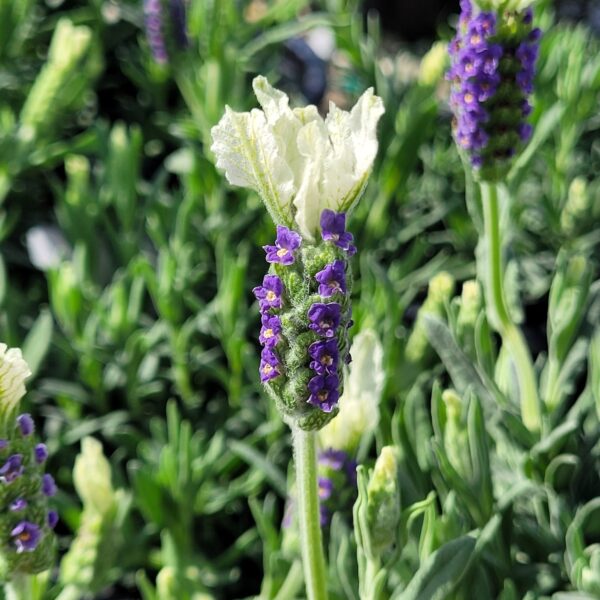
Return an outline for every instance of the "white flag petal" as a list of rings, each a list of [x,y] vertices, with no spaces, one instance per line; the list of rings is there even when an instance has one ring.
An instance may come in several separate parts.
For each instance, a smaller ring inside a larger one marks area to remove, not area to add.
[[[216,167],[223,169],[228,180],[231,184],[254,189],[262,198],[273,219],[276,223],[293,226],[292,199],[295,190],[292,172],[281,154],[277,139],[269,127],[263,112],[255,109],[248,113],[237,113],[226,107],[225,115],[211,131],[213,142],[211,149],[217,157]]]
[[[264,77],[257,77],[252,84],[262,109],[244,113],[237,113],[228,108],[218,125],[212,129],[213,141],[212,149],[217,158],[217,167],[222,168],[231,184],[252,188],[259,193],[276,223],[291,227],[295,224],[304,238],[311,242],[318,238],[321,212],[326,208],[346,213],[355,203],[363,192],[377,152],[376,125],[384,111],[381,99],[374,95],[372,89],[366,91],[351,112],[340,110],[332,104],[326,122],[322,119],[315,106],[291,109],[287,95],[271,86]]]
[[[294,205],[296,209],[295,220],[302,237],[313,242],[318,235],[322,202],[321,201],[322,196],[321,183],[326,151],[328,143],[327,134],[323,121],[320,119],[310,122],[301,129],[298,135],[297,142],[298,150],[303,159],[300,185],[294,200]]]

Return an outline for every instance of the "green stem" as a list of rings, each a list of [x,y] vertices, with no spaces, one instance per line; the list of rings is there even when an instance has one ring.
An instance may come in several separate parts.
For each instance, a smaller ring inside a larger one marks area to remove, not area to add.
[[[321,534],[317,474],[316,436],[315,432],[304,431],[298,428],[292,428],[296,473],[297,495],[297,503],[302,553],[306,590],[308,600],[327,600],[326,571]]]
[[[41,576],[21,574],[17,574],[12,576],[11,580],[4,585],[5,596],[7,600],[40,600],[44,592],[45,586],[45,577]]]
[[[363,592],[361,595],[361,600],[379,600],[380,596],[380,585],[378,580],[381,580],[380,574],[381,568],[381,560],[379,556],[373,557],[368,557],[367,555],[366,562],[365,579]]]
[[[481,183],[486,250],[487,270],[485,279],[486,283],[486,308],[490,323],[498,332],[511,357],[517,374],[523,423],[531,432],[539,432],[541,425],[540,405],[537,382],[530,353],[522,333],[512,320],[506,303],[503,284],[504,278],[502,255],[502,245],[498,199],[498,183]]]

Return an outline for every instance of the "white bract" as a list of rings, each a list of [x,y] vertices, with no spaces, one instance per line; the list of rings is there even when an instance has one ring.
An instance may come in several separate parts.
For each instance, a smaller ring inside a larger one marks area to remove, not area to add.
[[[475,3],[483,10],[493,10],[498,12],[511,11],[515,11],[520,12],[533,5],[537,0],[475,0]]]
[[[211,148],[217,158],[216,167],[223,169],[228,180],[232,184],[253,189],[260,195],[275,222],[297,230],[307,241],[314,241],[318,236],[321,211],[328,208],[338,212],[346,212],[357,202],[365,188],[377,151],[376,125],[384,110],[382,100],[369,88],[349,112],[341,110],[331,103],[327,117],[322,120],[315,106],[291,109],[287,95],[270,86],[266,78],[259,76],[254,79],[253,88],[263,110],[254,109],[249,112],[238,113],[227,107],[225,114],[212,131],[213,144]]]
[[[24,383],[26,378],[31,375],[29,367],[22,356],[21,350],[17,348],[13,348],[9,349],[6,344],[0,342],[0,414],[6,414],[17,406],[21,398],[25,395],[26,391]]]
[[[371,330],[364,330],[355,336],[350,351],[352,359],[345,382],[344,391],[339,400],[339,414],[319,432],[319,442],[323,448],[332,448],[354,454],[362,436],[372,433],[377,427],[379,420],[379,405],[384,383],[383,350],[376,334]]]

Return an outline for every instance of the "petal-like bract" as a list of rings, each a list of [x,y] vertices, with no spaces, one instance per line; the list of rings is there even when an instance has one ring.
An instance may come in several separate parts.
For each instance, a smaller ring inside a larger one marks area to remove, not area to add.
[[[369,89],[361,97],[351,111],[343,111],[331,103],[328,116],[323,120],[314,106],[290,109],[288,96],[271,86],[264,77],[256,77],[252,85],[262,109],[239,114],[228,108],[220,123],[212,129],[213,142],[212,149],[217,158],[217,167],[223,169],[230,183],[255,190],[261,196],[275,223],[298,229],[304,239],[312,242],[319,238],[319,219],[324,208],[346,213],[356,203],[364,189],[377,152],[376,125],[384,110],[382,101]]]

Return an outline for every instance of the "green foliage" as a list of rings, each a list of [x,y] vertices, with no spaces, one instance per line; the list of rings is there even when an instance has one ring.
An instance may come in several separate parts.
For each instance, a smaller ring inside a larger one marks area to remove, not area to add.
[[[372,14],[364,26],[355,0],[189,1],[189,47],[166,66],[153,63],[144,34],[140,2],[1,0],[0,9],[0,341],[22,348],[32,372],[24,408],[43,420],[52,470],[59,486],[61,564],[51,575],[16,583],[7,597],[45,598],[142,597],[146,600],[191,600],[252,597],[279,600],[305,597],[296,529],[282,526],[283,512],[294,513],[289,433],[258,381],[258,310],[251,293],[266,271],[262,248],[275,234],[256,195],[227,185],[212,163],[209,134],[227,104],[237,111],[254,107],[249,81],[258,72],[275,82],[287,38],[329,27],[336,45],[329,92],[350,104],[370,85],[387,106],[379,128],[380,148],[369,186],[348,222],[360,250],[354,260],[353,332],[374,328],[382,342],[384,380],[378,429],[361,440],[356,532],[348,511],[338,510],[324,528],[331,598],[565,600],[599,597],[600,391],[599,146],[600,53],[598,40],[582,25],[557,24],[548,2],[541,2],[536,19],[544,29],[533,116],[535,135],[511,168],[503,207],[507,302],[531,349],[542,405],[540,434],[533,434],[522,424],[513,368],[486,316],[482,273],[476,280],[475,252],[482,225],[482,202],[451,141],[445,82],[440,77],[444,57],[439,45],[419,74],[401,73],[413,47],[396,56]],[[397,495],[376,553],[365,552],[369,505],[368,472],[385,446],[392,446],[397,465]],[[110,475],[107,509],[92,508],[73,475],[80,443],[90,436],[101,440]],[[291,102],[305,103],[296,89]]]

